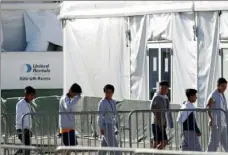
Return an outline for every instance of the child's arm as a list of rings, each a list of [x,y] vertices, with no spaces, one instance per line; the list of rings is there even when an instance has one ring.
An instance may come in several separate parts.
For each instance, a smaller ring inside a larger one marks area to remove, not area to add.
[[[213,121],[211,110],[212,106],[215,102],[215,100],[211,97],[210,97],[207,104],[206,108],[208,109],[208,116],[210,120],[210,127],[212,124],[212,119]]]
[[[18,104],[17,102],[16,107],[16,124],[17,128],[22,128],[22,123],[21,119],[23,115],[23,110],[22,112],[23,109],[22,104]]]
[[[104,119],[105,115],[105,111],[106,113],[105,109],[105,105],[103,101],[101,101],[98,106],[99,115],[98,116],[98,123],[100,130],[104,130],[105,126],[105,119],[104,121],[105,117]]]
[[[117,107],[117,103],[118,102],[114,101],[115,102],[114,106],[115,104],[115,114],[114,112],[116,120],[115,124],[117,129],[119,128],[120,120],[118,113]]]
[[[71,99],[68,97],[65,98],[65,103],[64,101],[65,107],[68,111],[72,110],[72,108],[74,108],[76,104],[77,104],[81,97],[80,95],[76,95],[73,99]]]
[[[77,104],[77,103],[81,97],[80,95],[76,95],[72,100],[68,98],[65,98],[67,104],[68,103],[70,105],[72,105]]]

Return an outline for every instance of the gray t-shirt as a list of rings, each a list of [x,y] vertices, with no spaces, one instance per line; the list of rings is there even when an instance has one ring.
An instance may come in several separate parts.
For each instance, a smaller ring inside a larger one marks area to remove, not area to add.
[[[169,108],[169,100],[160,96],[156,96],[156,98],[155,96],[151,102],[150,106],[151,110],[156,109],[160,110],[164,110],[165,111],[158,112],[160,111],[156,112],[154,111],[152,114],[152,124],[158,124],[160,121],[160,124],[165,126],[167,125],[166,114],[165,110],[170,109]]]

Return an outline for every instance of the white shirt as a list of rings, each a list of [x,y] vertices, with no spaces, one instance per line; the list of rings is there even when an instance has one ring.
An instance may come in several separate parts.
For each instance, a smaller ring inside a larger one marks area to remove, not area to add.
[[[25,99],[21,99],[16,105],[16,129],[32,129],[32,119],[31,115],[26,115],[23,119],[23,120],[22,119],[23,116],[27,113],[31,113],[32,111],[31,112],[31,107],[30,103],[26,102]],[[22,126],[22,121],[23,121],[23,127]]]
[[[221,110],[222,108],[225,112],[225,106],[224,102],[225,102],[223,94],[220,94],[220,104]],[[221,113],[221,124],[222,126],[226,126],[226,117],[223,111]]]
[[[194,111],[195,108],[194,103],[192,103],[188,101],[186,101],[183,105],[182,103],[181,109],[191,109],[187,111],[180,111],[178,114],[177,118],[177,122],[182,123],[187,119],[189,115],[193,112],[195,118],[196,116],[196,111]]]

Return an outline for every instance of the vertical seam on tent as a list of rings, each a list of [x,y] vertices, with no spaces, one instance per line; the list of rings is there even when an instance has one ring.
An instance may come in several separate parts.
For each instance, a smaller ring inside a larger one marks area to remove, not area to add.
[[[130,65],[129,70],[130,70],[129,73],[130,80],[129,81],[130,92],[129,93],[129,98],[131,99],[132,90],[131,89],[131,76],[132,78],[131,73],[131,66],[132,62],[131,57],[132,56],[131,51],[131,39],[128,38],[131,36],[128,36],[127,41],[127,43],[129,55],[130,60],[129,58],[130,61],[129,64]],[[132,35],[131,34],[130,25],[130,18],[132,17],[127,17],[127,31],[129,32],[128,35]]]
[[[197,56],[197,60],[196,58],[197,62],[197,72],[196,77],[197,75],[197,81],[196,79],[197,86],[198,96],[200,96],[201,92],[199,90],[199,40],[198,36],[199,28],[199,15],[197,11],[196,13],[194,9],[193,12],[194,10],[194,16],[196,28],[196,35],[195,33],[196,37],[196,46],[197,50],[196,48]],[[199,103],[197,100],[197,107],[199,107]]]
[[[110,21],[108,21],[109,29],[107,33],[108,39],[108,47],[109,53],[108,51],[109,55],[109,61],[108,68],[109,66],[109,71],[111,71],[110,68],[111,60],[111,56],[110,45],[111,47],[110,40],[111,40],[110,37],[111,37],[110,34],[112,30],[111,25],[110,27],[110,22],[114,20],[113,19],[115,20],[115,18],[111,18],[107,19]]]
[[[200,97],[199,84],[199,75],[198,77],[199,73],[199,46],[198,31],[199,27],[197,26],[199,26],[198,21],[198,12],[195,11],[195,2],[193,1],[192,5],[192,9],[194,21],[193,31],[194,35],[193,41],[196,41],[196,53],[197,51],[196,57],[197,55],[196,62],[197,60],[196,65],[197,65],[196,70],[196,83],[198,94]],[[197,107],[199,107],[199,103],[197,100]],[[195,44],[194,45],[195,47]]]
[[[171,103],[175,103],[173,101],[173,92],[174,88],[173,87],[174,85],[173,80],[174,82],[173,71],[174,66],[173,61],[174,63],[173,56],[174,55],[173,48],[173,36],[174,26],[174,22],[175,18],[173,17],[175,17],[175,13],[170,14],[172,15],[172,23],[171,21],[172,26],[171,24],[172,30],[172,35],[171,33],[172,37],[172,40],[171,38],[172,42],[171,55],[171,94],[170,95],[171,99]]]

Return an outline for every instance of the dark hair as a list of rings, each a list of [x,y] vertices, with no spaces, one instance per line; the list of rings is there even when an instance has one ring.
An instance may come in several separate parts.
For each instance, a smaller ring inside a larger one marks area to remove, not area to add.
[[[188,99],[192,96],[194,96],[197,92],[197,90],[195,89],[186,89],[186,95]]]
[[[219,78],[217,81],[217,85],[226,84],[227,84],[227,80],[224,78]]]
[[[26,86],[28,87],[25,87],[24,92],[26,94],[35,94],[36,93],[34,88],[30,86]]]
[[[108,84],[104,86],[106,87],[103,88],[104,93],[105,92],[108,90],[112,90],[113,93],[115,90],[114,86],[110,84]]]
[[[70,91],[74,93],[82,93],[82,89],[81,89],[80,85],[77,84],[77,83],[75,83],[73,84],[72,85],[70,88]]]
[[[168,81],[161,81],[159,84],[159,86],[165,86],[169,87],[169,85]]]

